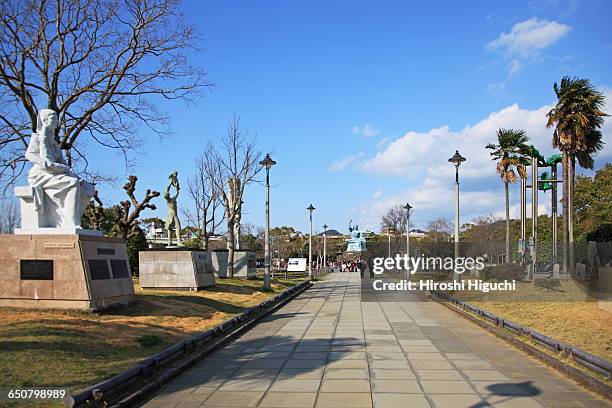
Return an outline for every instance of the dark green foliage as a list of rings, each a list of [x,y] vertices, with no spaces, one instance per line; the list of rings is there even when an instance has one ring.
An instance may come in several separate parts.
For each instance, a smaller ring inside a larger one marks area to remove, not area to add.
[[[148,244],[144,233],[140,227],[136,227],[133,232],[126,241],[129,262],[132,269],[133,270],[137,269],[139,265],[139,261],[138,251],[144,250],[148,248]]]
[[[574,198],[576,230],[578,236],[578,240],[585,239],[588,241],[605,241],[605,231],[611,228],[604,225],[612,223],[612,166],[608,162],[604,167],[597,171],[594,177],[584,176],[577,176],[575,183]],[[611,241],[609,232],[607,241]],[[590,233],[594,233],[591,238],[588,237]]]
[[[612,242],[612,223],[605,223],[600,225],[594,230],[590,232],[586,236],[586,241],[603,242]]]

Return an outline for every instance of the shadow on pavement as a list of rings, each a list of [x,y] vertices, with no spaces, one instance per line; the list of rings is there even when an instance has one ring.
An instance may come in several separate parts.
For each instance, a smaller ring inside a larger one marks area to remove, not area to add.
[[[320,381],[323,375],[323,369],[329,359],[338,360],[351,351],[351,346],[362,344],[363,340],[351,337],[327,338],[327,337],[303,339],[291,336],[274,335],[254,336],[247,332],[245,336],[236,340],[205,358],[171,382],[167,384],[151,398],[155,401],[166,398],[181,400],[202,401],[215,392],[256,391],[265,391],[270,387],[293,387],[286,380]],[[292,317],[296,313],[288,313],[275,318]],[[146,406],[146,401],[138,406]],[[267,323],[272,316],[266,319]],[[287,393],[292,389],[286,389]]]
[[[470,408],[481,408],[488,407],[502,403],[516,398],[527,397],[534,397],[539,395],[543,392],[532,384],[532,380],[519,383],[497,383],[486,386],[486,390],[490,393],[483,400],[477,404],[471,406]],[[497,397],[508,397],[506,398],[495,398]]]

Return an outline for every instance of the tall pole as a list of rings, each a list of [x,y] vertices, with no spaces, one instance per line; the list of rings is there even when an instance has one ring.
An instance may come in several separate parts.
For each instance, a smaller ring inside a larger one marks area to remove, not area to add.
[[[264,247],[265,251],[264,268],[264,291],[268,291],[271,290],[270,275],[270,239],[269,235],[270,225],[270,221],[269,214],[270,210],[269,206],[270,198],[269,170],[266,167],[266,200],[265,209],[266,217],[265,224],[264,241],[265,239]]]
[[[269,205],[270,199],[270,192],[269,171],[272,166],[276,164],[276,162],[270,158],[268,153],[265,158],[260,163],[266,170],[266,193],[265,216],[264,245],[264,278],[263,291],[271,291],[270,272],[271,257],[270,254],[270,221],[269,217],[270,209]]]
[[[462,162],[466,161],[466,158],[461,156],[457,150],[453,156],[447,160],[455,166],[455,193],[456,197],[455,216],[454,241],[454,254],[456,260],[459,256],[459,228],[460,224],[459,213],[459,182],[458,169]]]
[[[410,233],[409,225],[410,215],[408,210],[407,218],[407,222],[406,239],[406,255],[410,256],[410,244],[409,231]]]
[[[309,269],[308,267],[309,273],[309,279],[313,280],[312,279],[312,236],[313,232],[312,221],[312,213],[315,208],[311,203],[308,208],[309,212],[310,227],[309,242]]]
[[[536,157],[532,157],[532,183],[531,187],[532,193],[532,260],[532,274],[536,273],[538,253],[538,239],[537,235],[538,213],[538,162]]]
[[[558,225],[558,218],[557,214],[558,210],[558,198],[557,194],[558,188],[556,180],[557,180],[557,164],[553,164],[551,170],[551,178],[556,181],[552,183],[551,200],[552,224],[552,246],[553,244],[552,252],[553,264],[556,264],[558,261],[558,233],[557,229]]]
[[[456,171],[455,186],[456,204],[455,209],[455,216],[454,239],[454,254],[456,260],[459,256],[459,223],[460,221],[459,216],[460,212],[459,207],[459,181],[458,170],[459,166],[457,164],[455,167]]]
[[[388,231],[388,257],[391,258],[391,229],[389,226]]]
[[[411,207],[409,203],[405,203],[407,204],[402,208],[406,209],[406,254],[408,257],[410,253],[409,248],[410,250],[409,230],[410,232],[410,211],[412,207]]]
[[[574,207],[573,198],[574,200],[574,187],[573,183],[574,175],[574,167],[572,164],[573,159],[570,157],[567,161],[567,172],[568,176],[567,181],[567,189],[568,193],[567,204],[568,211],[567,212],[567,222],[568,244],[568,260],[569,272],[571,276],[574,276],[575,265],[574,248],[574,233],[573,229]]]
[[[327,267],[326,256],[326,235],[327,227],[328,227],[325,223],[323,226],[324,230],[323,237],[324,242],[323,243],[323,262],[324,274]]]
[[[522,263],[524,266],[525,258],[525,254],[527,246],[527,241],[526,243],[527,236],[526,223],[527,211],[526,207],[527,183],[526,172],[524,175],[525,177],[521,176],[521,234],[522,250],[521,257]]]

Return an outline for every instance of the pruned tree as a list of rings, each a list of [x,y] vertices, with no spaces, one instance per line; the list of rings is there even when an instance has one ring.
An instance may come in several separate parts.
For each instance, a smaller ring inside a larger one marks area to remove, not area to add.
[[[228,269],[228,276],[233,278],[233,265],[235,245],[236,225],[240,218],[243,197],[246,186],[253,182],[262,168],[259,164],[261,157],[261,152],[257,150],[256,139],[240,129],[240,118],[236,114],[228,127],[227,133],[222,139],[218,149],[209,143],[206,153],[208,157],[207,164],[207,172],[210,180],[214,183],[215,191],[221,197],[225,210],[225,218],[227,227]]]
[[[147,189],[144,198],[140,201],[136,200],[135,193],[136,185],[138,178],[132,174],[128,179],[128,181],[123,187],[129,198],[129,200],[122,201],[120,204],[123,210],[121,216],[118,221],[119,236],[126,240],[135,230],[138,225],[138,218],[143,210],[147,209],[156,210],[156,205],[151,203],[152,199],[159,196],[159,192]]]
[[[215,188],[215,184],[210,178],[212,175],[207,172],[207,168],[211,167],[211,163],[206,163],[213,158],[205,154],[201,154],[194,160],[195,168],[195,173],[188,180],[188,193],[193,203],[193,207],[184,207],[182,211],[186,218],[189,224],[196,226],[193,231],[200,243],[202,249],[208,250],[210,236],[215,234],[215,231],[220,227],[224,220],[224,213],[216,214],[223,204],[219,195]]]
[[[130,152],[139,147],[142,141],[135,132],[143,128],[160,135],[168,133],[168,118],[154,103],[159,100],[189,100],[195,92],[208,85],[203,69],[188,62],[186,51],[193,49],[198,36],[181,11],[178,0],[59,0],[53,1],[7,0],[0,3],[0,143],[0,183],[12,184],[22,173],[26,164],[25,154],[31,132],[35,131],[37,111],[42,107],[58,111],[60,122],[55,135],[70,165],[83,173],[88,173],[86,146],[103,147],[121,152],[127,165],[131,162]]]
[[[93,195],[88,205],[83,214],[83,217],[85,217],[86,221],[91,228],[95,230],[101,230],[101,225],[104,219],[104,206],[100,198],[97,190],[95,190]]]

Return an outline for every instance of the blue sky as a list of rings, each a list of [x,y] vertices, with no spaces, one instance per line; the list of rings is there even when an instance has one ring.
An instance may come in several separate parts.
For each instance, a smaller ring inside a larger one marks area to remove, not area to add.
[[[413,221],[420,227],[438,216],[452,217],[453,170],[447,160],[457,148],[468,160],[462,167],[462,222],[491,212],[501,214],[503,207],[502,185],[484,148],[499,127],[524,128],[543,152],[552,153],[549,130],[544,129],[544,114],[554,102],[553,83],[565,75],[587,77],[608,96],[608,111],[612,113],[612,32],[608,19],[612,12],[612,1],[541,0],[524,2],[472,1],[468,2],[340,1],[187,1],[183,7],[204,38],[203,51],[191,53],[191,61],[204,67],[215,87],[187,106],[180,102],[162,106],[171,116],[175,136],[164,140],[142,133],[147,142],[133,172],[140,176],[140,188],[164,189],[168,173],[176,169],[183,184],[192,172],[193,157],[210,141],[217,142],[235,112],[241,116],[242,127],[257,135],[262,152],[270,152],[278,164],[272,170],[272,225],[292,225],[305,232],[309,223],[306,208],[311,201],[315,207],[315,230],[325,223],[344,232],[350,218],[369,229],[378,229],[381,214],[390,206],[408,201],[414,206]],[[264,188],[255,183],[247,188],[244,219],[256,225],[263,225]],[[610,143],[611,125],[607,120],[605,130],[606,149],[596,160],[597,167],[612,159]],[[107,203],[123,199],[121,184],[101,189]],[[123,177],[124,170],[107,151],[103,167]],[[165,215],[163,200],[159,199],[157,215]],[[512,205],[518,205],[517,188],[513,187]],[[186,190],[178,199],[188,206]]]

